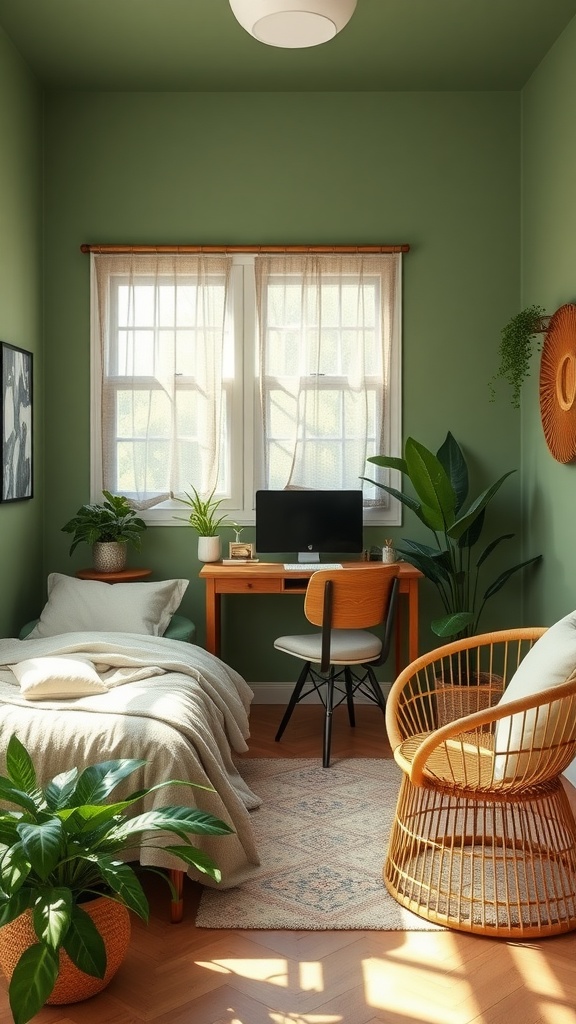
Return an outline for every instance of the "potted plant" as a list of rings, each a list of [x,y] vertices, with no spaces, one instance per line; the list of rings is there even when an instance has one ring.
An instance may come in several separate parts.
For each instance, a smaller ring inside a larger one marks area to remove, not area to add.
[[[126,811],[149,794],[175,782],[169,781],[138,791],[112,804],[106,800],[121,782],[147,762],[126,758],[94,764],[80,772],[75,767],[40,785],[30,755],[16,736],[12,736],[7,746],[7,777],[0,777],[0,795],[3,804],[14,804],[18,810],[0,810],[0,963],[9,980],[9,1000],[15,1024],[25,1024],[47,1003],[76,1002],[103,989],[121,962],[130,937],[129,909],[148,921],[148,901],[133,869],[118,856],[135,852],[144,832],[147,847],[155,846],[151,833],[174,833],[183,843],[163,847],[179,860],[220,881],[221,873],[212,859],[191,844],[187,834],[224,835],[234,831],[222,821],[198,809],[181,806],[168,806],[129,817]],[[122,946],[108,957],[103,934],[109,938],[119,931]],[[81,983],[81,988],[70,995],[72,981]]]
[[[431,622],[431,628],[438,637],[455,639],[476,634],[485,603],[499,591],[517,571],[540,560],[540,554],[512,566],[501,573],[484,589],[480,585],[481,572],[489,558],[501,542],[511,539],[514,534],[505,534],[492,539],[473,556],[473,550],[480,541],[485,523],[486,508],[512,471],[506,473],[467,505],[469,482],[468,467],[462,450],[450,432],[436,454],[412,438],[406,439],[404,459],[378,455],[367,460],[376,465],[400,470],[409,480],[415,492],[416,498],[377,481],[370,481],[390,493],[414,513],[433,535],[433,545],[405,539],[397,551],[419,569],[435,586],[445,611],[445,615]]]
[[[202,498],[196,488],[192,487],[192,494],[185,492],[187,498],[178,498],[177,500],[190,507],[191,511],[186,521],[198,534],[198,560],[205,562],[218,561],[221,555],[221,540],[217,530],[224,525],[230,525],[230,521],[226,514],[221,514],[219,510],[223,499],[214,499],[215,487],[207,498]]]
[[[500,351],[500,364],[497,372],[489,383],[491,396],[489,400],[494,401],[496,396],[495,381],[502,378],[509,384],[512,390],[511,399],[512,406],[517,409],[520,407],[520,397],[522,385],[529,373],[530,361],[532,354],[533,341],[536,336],[546,331],[550,318],[546,316],[544,308],[538,305],[532,305],[522,310],[511,318],[501,331]],[[540,339],[535,347],[540,351],[541,345]]]
[[[127,546],[131,545],[136,550],[140,550],[143,531],[147,528],[145,522],[136,513],[125,496],[115,495],[104,489],[103,494],[105,499],[103,503],[86,504],[81,506],[74,517],[62,527],[62,531],[74,535],[70,550],[70,555],[80,543],[86,543],[92,546],[93,558],[93,568],[101,572],[117,572],[125,568],[127,557]]]

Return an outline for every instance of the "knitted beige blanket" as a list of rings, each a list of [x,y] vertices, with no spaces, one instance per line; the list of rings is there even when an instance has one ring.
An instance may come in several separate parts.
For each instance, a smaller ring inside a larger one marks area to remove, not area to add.
[[[215,792],[179,785],[167,786],[135,806],[134,814],[153,807],[175,804],[198,807],[223,819],[235,829],[233,836],[193,838],[194,844],[212,856],[222,871],[221,887],[230,887],[250,877],[259,863],[249,814],[260,802],[243,780],[231,755],[246,752],[249,733],[248,713],[253,693],[238,673],[204,649],[175,640],[136,634],[94,632],[61,634],[55,637],[22,640],[0,638],[0,775],[5,772],[5,753],[10,736],[15,733],[31,754],[41,782],[65,770],[115,758],[142,758],[148,762],[115,792],[114,799],[165,780],[185,780],[212,788]],[[19,682],[9,667],[26,659],[75,654],[91,662],[107,687],[107,692],[68,700],[26,701],[20,694]],[[181,863],[162,851],[142,846],[139,852],[140,863],[180,869]],[[189,876],[205,884],[215,884],[191,868]]]

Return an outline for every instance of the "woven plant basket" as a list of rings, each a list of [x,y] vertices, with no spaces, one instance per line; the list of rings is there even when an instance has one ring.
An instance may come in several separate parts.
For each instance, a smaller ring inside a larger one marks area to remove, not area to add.
[[[82,904],[82,908],[93,920],[104,941],[107,958],[107,969],[103,979],[90,976],[79,970],[72,962],[65,951],[61,949],[59,973],[53,992],[47,1000],[47,1004],[57,1005],[79,1002],[96,994],[106,987],[123,962],[129,945],[131,929],[129,912],[126,907],[106,897],[100,897],[92,901]],[[22,953],[37,940],[32,923],[31,911],[27,911],[12,922],[0,928],[0,965],[5,976],[9,982]]]
[[[435,695],[437,716],[436,721],[436,728],[468,715],[492,707],[498,700],[502,693],[503,681],[500,675],[485,673],[479,673],[475,678],[474,682],[468,685],[446,685],[442,676],[435,676]]]

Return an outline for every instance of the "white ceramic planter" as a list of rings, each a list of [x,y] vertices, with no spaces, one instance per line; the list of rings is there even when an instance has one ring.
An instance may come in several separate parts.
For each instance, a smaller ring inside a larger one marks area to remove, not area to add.
[[[221,556],[221,540],[220,536],[214,536],[204,537],[200,536],[198,539],[198,559],[203,562],[211,562],[218,561]]]

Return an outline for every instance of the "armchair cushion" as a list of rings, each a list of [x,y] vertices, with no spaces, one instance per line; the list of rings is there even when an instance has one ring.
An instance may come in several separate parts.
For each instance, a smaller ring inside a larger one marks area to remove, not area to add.
[[[554,624],[541,636],[523,659],[499,701],[498,707],[522,698],[536,696],[543,691],[566,682],[576,674],[576,609]],[[534,708],[511,716],[498,722],[495,731],[495,778],[499,780],[512,777],[529,769],[533,760],[539,757],[539,750],[552,735],[555,727],[560,707],[553,704],[548,712]]]

